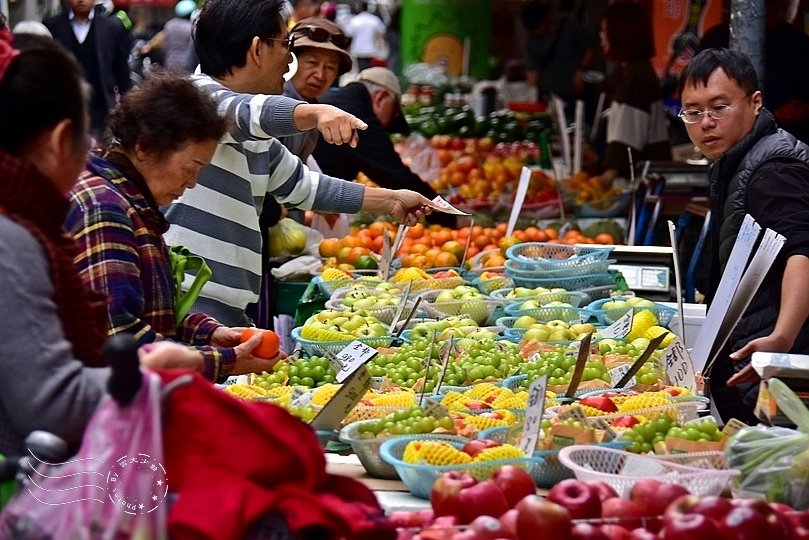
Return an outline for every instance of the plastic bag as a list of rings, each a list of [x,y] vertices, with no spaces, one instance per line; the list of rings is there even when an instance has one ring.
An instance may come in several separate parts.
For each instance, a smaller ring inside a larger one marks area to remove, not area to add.
[[[104,398],[88,424],[80,450],[76,456],[63,464],[30,474],[31,480],[0,516],[0,538],[35,540],[58,539],[84,540],[131,539],[167,539],[167,517],[166,498],[168,487],[164,468],[160,411],[161,379],[153,372],[145,372],[141,388],[130,405],[121,408],[110,396]]]
[[[781,502],[801,511],[809,508],[809,411],[796,395],[779,379],[768,379],[769,389],[783,413],[797,426],[798,430],[779,427],[756,426],[742,429],[730,439],[726,452],[728,467],[738,469],[742,473],[733,481],[732,490],[735,497],[763,498],[770,502]]]
[[[300,254],[307,248],[308,242],[307,234],[305,228],[294,220],[287,218],[283,218],[275,225],[269,229],[269,257],[296,256]]]

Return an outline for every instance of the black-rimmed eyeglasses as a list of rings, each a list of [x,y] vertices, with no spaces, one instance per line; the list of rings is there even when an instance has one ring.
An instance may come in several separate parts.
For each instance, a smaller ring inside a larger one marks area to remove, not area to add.
[[[293,35],[297,35],[304,36],[315,42],[322,43],[330,42],[342,49],[347,49],[351,42],[351,38],[339,33],[332,33],[325,29],[325,28],[313,26],[298,26],[292,29]]]

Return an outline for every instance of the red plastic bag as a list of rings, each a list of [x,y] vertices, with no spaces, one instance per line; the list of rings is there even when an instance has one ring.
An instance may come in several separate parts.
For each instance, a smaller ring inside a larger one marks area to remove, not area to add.
[[[140,389],[130,405],[122,407],[109,396],[102,401],[88,424],[80,450],[75,457],[56,467],[42,468],[28,476],[31,480],[0,516],[0,538],[24,538],[28,540],[63,539],[167,539],[167,519],[166,498],[168,487],[163,461],[160,403],[162,384],[158,374],[144,371],[144,378]]]

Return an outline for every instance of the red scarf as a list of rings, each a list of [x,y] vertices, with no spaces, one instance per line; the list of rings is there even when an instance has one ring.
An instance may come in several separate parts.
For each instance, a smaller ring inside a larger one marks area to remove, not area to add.
[[[41,245],[48,259],[58,313],[66,338],[72,345],[75,356],[88,366],[95,367],[104,365],[100,355],[101,346],[106,338],[106,295],[86,290],[74,265],[74,257],[79,249],[73,238],[62,227],[69,205],[66,197],[55,188],[51,182],[32,165],[0,150],[0,212],[29,231]]]

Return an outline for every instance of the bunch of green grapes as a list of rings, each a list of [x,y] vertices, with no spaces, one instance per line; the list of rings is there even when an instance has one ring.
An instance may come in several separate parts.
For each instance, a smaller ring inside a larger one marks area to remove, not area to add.
[[[316,415],[316,411],[311,405],[301,406],[289,405],[285,407],[292,415],[297,417],[304,422],[309,423],[313,420]]]
[[[670,430],[681,427],[679,423],[675,422],[671,417],[665,414],[661,414],[655,418],[634,426],[625,431],[619,439],[631,443],[624,449],[629,452],[643,454],[651,452],[657,443],[664,441]]]
[[[724,436],[719,429],[715,419],[710,418],[691,421],[686,423],[681,426],[673,426],[668,432],[667,436],[686,440],[708,442],[712,441],[717,442],[721,441]]]
[[[541,353],[536,361],[522,364],[519,373],[527,375],[526,379],[519,384],[521,388],[527,389],[534,380],[543,375],[548,375],[547,386],[566,386],[571,382],[575,368],[577,356],[573,354],[574,350],[567,350],[565,346],[560,345],[549,351]],[[611,379],[604,363],[596,360],[588,360],[583,371],[581,382],[600,379],[610,384]]]
[[[284,385],[288,378],[288,374],[289,364],[284,361],[279,361],[274,365],[271,373],[264,371],[255,377],[254,384],[264,389],[274,388]]]
[[[308,358],[302,358],[297,360],[288,367],[288,385],[295,386],[319,387],[331,383],[335,383],[336,372],[327,359],[322,357],[313,356]]]
[[[428,434],[439,428],[449,431],[453,431],[454,425],[453,420],[447,416],[439,418],[427,415],[422,407],[415,406],[408,409],[390,414],[378,420],[366,422],[359,425],[357,430],[360,437],[366,437],[396,435]]]

